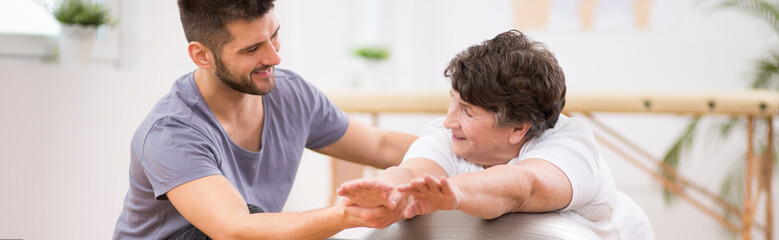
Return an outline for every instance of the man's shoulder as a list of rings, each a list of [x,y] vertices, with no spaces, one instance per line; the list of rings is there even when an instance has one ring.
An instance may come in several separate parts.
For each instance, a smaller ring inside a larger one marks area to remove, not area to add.
[[[181,77],[175,81],[170,91],[159,100],[157,102],[138,127],[135,133],[134,142],[137,137],[144,137],[149,133],[156,129],[161,130],[172,127],[183,129],[190,130],[194,133],[199,132],[205,132],[205,128],[209,126],[207,117],[208,113],[204,110],[208,106],[201,106],[203,103],[196,86],[192,86],[193,82],[191,72]]]
[[[189,140],[200,139],[199,141],[211,141],[212,132],[204,121],[187,117],[179,114],[171,114],[160,113],[156,114],[150,114],[137,128],[132,139],[132,144],[142,150],[144,144],[152,138],[160,138],[166,139],[174,137],[178,139],[187,139]]]
[[[200,101],[191,99],[187,96],[182,96],[181,92],[172,91],[157,102],[149,113],[144,121],[152,124],[160,122],[181,122],[185,124],[187,123],[198,122],[205,114],[199,105]]]

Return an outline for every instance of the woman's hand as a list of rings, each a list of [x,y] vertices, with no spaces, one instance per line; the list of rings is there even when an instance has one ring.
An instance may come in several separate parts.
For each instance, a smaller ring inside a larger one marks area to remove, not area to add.
[[[406,208],[404,212],[404,218],[410,218],[419,215],[423,215],[431,213],[437,210],[451,210],[456,208],[459,204],[460,199],[457,188],[449,183],[446,177],[442,177],[438,179],[426,174],[423,178],[415,179],[408,183],[397,187],[398,191],[402,193],[409,193],[413,198],[410,203]]]
[[[385,206],[393,210],[397,205],[398,201],[400,201],[404,194],[395,191],[395,187],[391,183],[374,178],[363,178],[343,183],[337,190],[338,195],[348,198],[349,203],[363,207],[374,207]]]

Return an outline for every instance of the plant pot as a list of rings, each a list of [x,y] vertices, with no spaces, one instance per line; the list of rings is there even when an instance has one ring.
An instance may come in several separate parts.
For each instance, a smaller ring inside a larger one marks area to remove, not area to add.
[[[358,67],[359,71],[356,76],[354,80],[350,84],[352,88],[367,90],[381,90],[390,87],[390,85],[387,81],[386,77],[387,71],[387,63],[383,61],[376,60],[370,59],[363,59],[360,62]]]
[[[95,37],[96,27],[92,26],[74,25],[61,25],[61,28],[58,41],[59,53],[59,63],[66,66],[82,66],[88,64],[92,56],[93,42]]]

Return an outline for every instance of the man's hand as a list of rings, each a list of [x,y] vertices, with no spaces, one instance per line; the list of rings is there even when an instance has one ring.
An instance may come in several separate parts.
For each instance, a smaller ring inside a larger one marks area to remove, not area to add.
[[[344,199],[344,201],[338,204],[345,207],[345,212],[348,216],[348,221],[354,222],[357,226],[361,226],[382,229],[404,218],[403,216],[403,212],[409,203],[407,195],[401,193],[402,196],[395,209],[391,209],[387,206],[369,207],[365,207],[354,204],[348,197]],[[396,193],[401,194],[396,191]]]
[[[355,222],[357,226],[359,226],[382,229],[403,218],[401,211],[394,211],[385,206],[375,207],[363,207],[353,204],[349,206],[347,202],[342,204],[346,204],[345,211],[348,215],[350,221]]]
[[[397,187],[398,191],[402,193],[409,193],[413,198],[410,204],[406,207],[403,214],[405,218],[410,218],[419,215],[423,215],[431,213],[437,210],[451,210],[456,208],[459,204],[460,199],[457,188],[449,184],[446,177],[442,177],[438,179],[426,174],[423,178],[415,179],[408,183]]]

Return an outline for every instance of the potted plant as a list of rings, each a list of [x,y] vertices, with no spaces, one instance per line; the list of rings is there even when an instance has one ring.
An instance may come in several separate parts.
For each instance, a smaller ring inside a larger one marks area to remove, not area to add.
[[[109,9],[101,4],[91,2],[90,0],[63,0],[53,9],[53,14],[55,18],[61,25],[60,35],[58,40],[59,50],[59,59],[61,64],[66,65],[82,65],[88,62],[91,56],[93,41],[97,28],[104,25],[112,24],[112,20]]]
[[[385,72],[383,69],[383,62],[389,58],[390,52],[388,48],[380,46],[363,46],[354,50],[354,55],[363,61],[361,65],[362,73],[352,81],[352,87],[361,88],[370,88],[368,89],[386,87],[384,76]]]
[[[389,50],[383,47],[377,46],[365,46],[357,49],[354,52],[356,56],[369,60],[376,61],[381,61],[387,59],[389,56]]]

